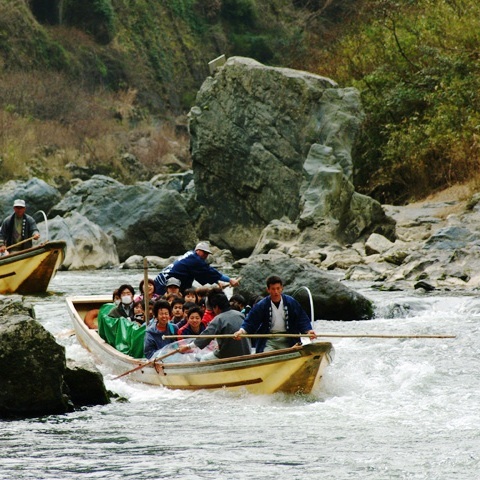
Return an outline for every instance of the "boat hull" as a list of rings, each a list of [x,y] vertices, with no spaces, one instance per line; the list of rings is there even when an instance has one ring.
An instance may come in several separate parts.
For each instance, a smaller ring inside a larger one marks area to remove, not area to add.
[[[324,368],[330,363],[333,350],[332,344],[326,341],[269,352],[203,362],[179,363],[157,363],[148,365],[128,375],[128,380],[154,385],[163,386],[170,389],[193,390],[205,389],[210,390],[225,389],[234,391],[243,389],[255,394],[290,393],[310,393],[318,384],[322,376]],[[89,310],[97,308],[110,300],[104,297],[100,300],[94,297],[68,297],[67,307],[73,322],[78,341],[101,363],[107,365],[113,374],[119,375],[143,364],[143,360],[135,359],[118,351],[103,340],[95,330],[89,328],[84,321],[85,315]]]
[[[51,280],[64,260],[65,254],[66,243],[62,241],[52,241],[41,245],[0,257],[0,294],[7,294],[15,293],[24,294],[28,294],[45,293]]]

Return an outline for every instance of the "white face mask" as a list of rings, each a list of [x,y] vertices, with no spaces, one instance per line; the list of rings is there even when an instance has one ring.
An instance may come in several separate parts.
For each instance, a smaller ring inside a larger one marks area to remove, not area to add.
[[[121,297],[121,302],[126,305],[128,305],[132,303],[132,296],[129,295],[125,295]]]
[[[116,299],[114,302],[114,303],[117,307],[120,303],[120,299]]]

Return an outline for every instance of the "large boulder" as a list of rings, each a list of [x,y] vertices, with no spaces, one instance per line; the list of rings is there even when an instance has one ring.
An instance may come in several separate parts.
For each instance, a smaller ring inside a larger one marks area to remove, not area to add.
[[[0,191],[0,218],[2,219],[7,215],[13,213],[13,203],[15,199],[20,198],[25,200],[27,205],[27,214],[34,216],[38,223],[43,218],[42,214],[37,214],[38,211],[43,211],[47,216],[50,210],[61,198],[60,192],[55,188],[38,178],[33,178],[26,181],[17,181],[11,180],[2,185]]]
[[[108,268],[119,264],[119,260],[116,248],[113,239],[109,236],[96,224],[92,222],[82,215],[74,211],[65,215],[65,219],[58,216],[48,221],[49,234],[51,239],[56,240],[63,240],[67,243],[66,254],[61,268],[71,270],[78,270]]]
[[[240,293],[249,299],[266,294],[266,281],[267,277],[274,274],[280,276],[284,283],[284,293],[292,295],[299,301],[310,316],[311,308],[308,292],[302,287],[307,287],[312,296],[314,312],[314,319],[335,320],[359,320],[370,319],[373,315],[373,305],[371,301],[362,295],[346,286],[323,271],[304,260],[291,258],[283,254],[258,255],[251,259],[240,271],[241,281],[240,287],[236,288],[236,293]]]
[[[387,220],[379,204],[373,200],[355,193],[352,183],[352,169],[351,149],[363,115],[358,90],[351,88],[339,88],[333,80],[306,72],[265,66],[251,59],[232,56],[216,74],[205,81],[197,95],[196,104],[190,111],[191,146],[197,199],[209,212],[210,241],[239,255],[247,255],[252,252],[265,226],[274,220],[284,218],[310,230],[304,240],[313,243],[321,238],[327,241],[336,240],[352,242],[357,237],[374,231],[378,224],[388,224],[377,233],[392,234],[392,222]]]
[[[344,151],[341,157],[343,163],[333,155],[334,149],[315,142],[311,147],[304,165],[304,170],[307,180],[302,195],[302,210],[299,216],[298,223],[302,231],[299,242],[310,244],[337,241],[341,243],[353,243],[361,237],[366,237],[373,232],[394,240],[395,236],[395,221],[387,216],[380,203],[369,197],[356,192],[349,176],[350,169],[345,167],[347,155]]]
[[[0,385],[0,417],[8,417],[19,416],[23,417],[65,413],[70,409],[68,398],[63,392],[63,377],[66,365],[64,348],[57,343],[52,335],[48,332],[35,320],[25,313],[2,314],[0,316]]]
[[[65,413],[87,405],[103,405],[111,401],[100,373],[91,362],[85,361],[81,363],[72,361],[66,362],[64,347],[58,344],[53,336],[39,323],[35,320],[32,306],[24,301],[20,295],[0,296],[0,418],[22,418]]]
[[[70,399],[76,408],[87,406],[100,405],[104,405],[110,403],[110,397],[103,380],[103,376],[91,360],[80,361],[71,359],[67,359],[67,366],[64,377]]]
[[[193,193],[183,194],[178,191],[180,182],[158,188],[150,183],[141,183],[134,185],[124,185],[117,181],[105,176],[95,175],[90,180],[79,183],[67,193],[63,199],[52,209],[52,213],[63,216],[70,212],[75,211],[101,227],[104,232],[113,238],[121,261],[134,254],[145,255],[160,255],[164,257],[181,254],[193,247],[198,239],[196,227],[201,224],[200,211],[192,198]]]

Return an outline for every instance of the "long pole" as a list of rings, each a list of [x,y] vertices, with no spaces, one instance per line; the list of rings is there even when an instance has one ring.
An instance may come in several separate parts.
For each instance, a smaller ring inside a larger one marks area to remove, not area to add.
[[[238,336],[238,337],[232,334],[206,335],[183,335],[179,336],[169,335],[164,335],[163,339],[190,338],[202,338],[206,339],[223,338],[304,338],[311,338],[311,334],[295,334],[281,333],[279,334],[243,334]],[[384,334],[346,334],[324,333],[316,333],[317,338],[325,337],[344,338],[388,338],[403,339],[434,338],[438,339],[453,338],[457,337],[454,335],[443,334],[435,335],[406,335]]]
[[[160,361],[180,351],[180,349],[176,349],[162,356],[154,358],[147,362],[145,362],[132,369],[125,372],[113,378],[113,380],[121,378],[134,372],[144,368],[150,365]]]
[[[14,248],[29,241],[34,239],[33,235],[32,237],[25,239],[15,244],[11,245],[7,247],[7,250],[10,249]]]
[[[144,275],[143,294],[144,296],[145,324],[147,328],[150,319],[149,316],[149,299],[148,284],[149,286],[148,279],[148,261],[146,257],[144,257],[143,262]],[[140,294],[142,293],[141,291]]]

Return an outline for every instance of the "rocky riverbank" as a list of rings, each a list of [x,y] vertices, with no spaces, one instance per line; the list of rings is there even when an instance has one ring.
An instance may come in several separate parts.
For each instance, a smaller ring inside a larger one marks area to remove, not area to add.
[[[162,174],[134,185],[125,185],[105,175],[96,175],[73,179],[61,190],[37,178],[22,182],[7,181],[0,189],[0,214],[7,215],[15,198],[26,198],[29,214],[47,213],[50,221],[39,223],[43,239],[62,239],[68,243],[63,269],[93,269],[138,266],[140,257],[147,256],[153,269],[159,269],[194,246],[198,240],[208,239],[215,247],[214,261],[222,267],[234,267],[238,273],[262,254],[273,258],[281,254],[300,264],[305,261],[322,271],[333,271],[347,279],[371,281],[380,288],[462,289],[478,287],[478,195],[473,187],[469,192],[451,190],[447,195],[404,207],[382,206],[373,199],[355,192],[352,182],[352,146],[363,115],[359,93],[353,88],[341,88],[332,80],[305,72],[265,66],[251,59],[233,57],[204,82],[190,115],[190,124],[193,170],[169,175]]]
[[[422,288],[426,290],[477,290],[480,286],[480,204],[480,195],[472,192],[472,187],[456,186],[423,201],[400,207],[384,206],[386,213],[396,221],[396,232],[397,240],[392,244],[383,238],[373,235],[362,245],[352,245],[351,251],[359,252],[360,262],[349,265],[345,273],[345,278],[353,280],[368,280],[385,289],[401,289]]]

